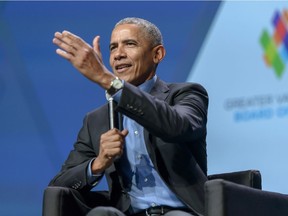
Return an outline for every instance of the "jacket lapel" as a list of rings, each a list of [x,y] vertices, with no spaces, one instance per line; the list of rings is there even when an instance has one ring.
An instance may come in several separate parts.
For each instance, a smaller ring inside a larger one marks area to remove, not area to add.
[[[157,143],[158,142],[155,142],[156,137],[152,136],[144,127],[144,137],[147,150],[151,160],[157,171],[158,169],[158,167],[156,161],[157,156],[156,153]],[[157,99],[165,101],[167,98],[169,94],[169,88],[166,83],[158,78],[157,78],[156,82],[154,86],[151,90],[150,94],[157,98]],[[153,145],[150,144],[153,143]]]

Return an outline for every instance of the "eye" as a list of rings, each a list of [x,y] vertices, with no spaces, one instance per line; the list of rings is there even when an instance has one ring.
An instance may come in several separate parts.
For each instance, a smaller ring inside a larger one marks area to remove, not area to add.
[[[116,49],[118,47],[114,44],[111,44],[109,47],[110,52]]]
[[[135,41],[127,41],[126,44],[128,47],[133,47],[137,45]]]
[[[110,51],[113,51],[115,48],[115,46],[110,46]]]

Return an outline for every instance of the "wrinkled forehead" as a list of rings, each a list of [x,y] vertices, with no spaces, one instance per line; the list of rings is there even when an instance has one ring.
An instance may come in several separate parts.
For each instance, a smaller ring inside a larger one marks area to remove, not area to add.
[[[113,29],[111,34],[111,38],[110,42],[114,42],[112,41],[117,40],[120,38],[126,38],[141,40],[149,40],[143,28],[141,28],[141,26],[134,24],[121,24],[119,25],[118,25]]]

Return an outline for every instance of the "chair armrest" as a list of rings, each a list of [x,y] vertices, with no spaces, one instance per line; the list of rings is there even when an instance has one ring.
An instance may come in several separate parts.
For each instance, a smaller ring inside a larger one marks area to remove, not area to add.
[[[205,216],[259,216],[272,216],[281,216],[288,215],[288,196],[283,194],[272,192],[264,191],[237,184],[223,180],[219,179],[205,182]]]
[[[261,181],[261,175],[259,171],[257,170],[244,170],[246,171],[242,171],[226,173],[210,175],[208,177],[209,180],[220,179],[221,179],[235,183],[258,189],[260,189],[262,188]]]
[[[94,207],[100,205],[108,205],[108,192],[100,192],[92,191],[82,194],[78,191],[71,188],[62,187],[54,186],[50,186],[45,189],[43,199],[43,203],[42,216],[80,216],[85,215]]]

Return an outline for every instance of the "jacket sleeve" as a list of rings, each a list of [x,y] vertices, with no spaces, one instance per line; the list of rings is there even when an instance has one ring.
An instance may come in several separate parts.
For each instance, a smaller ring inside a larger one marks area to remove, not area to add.
[[[206,135],[207,112],[208,106],[208,96],[206,90],[199,84],[186,83],[169,85],[167,92],[161,92],[154,95],[154,96],[142,91],[126,82],[117,109],[125,115],[133,119],[141,125],[152,134],[168,142],[179,141],[179,137],[183,141],[190,141]],[[166,95],[164,99],[159,99],[158,95]]]

